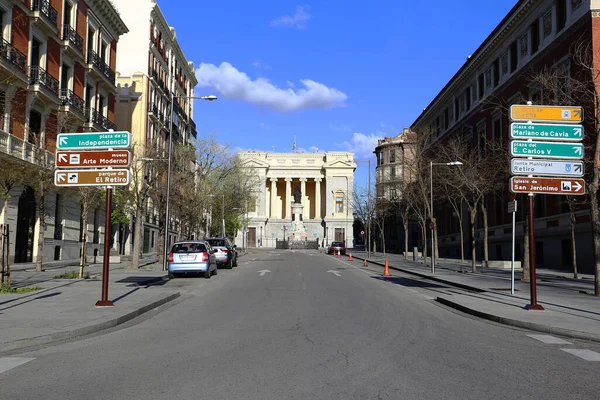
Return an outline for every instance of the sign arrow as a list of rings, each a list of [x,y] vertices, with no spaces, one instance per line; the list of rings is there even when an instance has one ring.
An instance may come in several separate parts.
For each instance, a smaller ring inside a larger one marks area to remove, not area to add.
[[[581,155],[582,153],[582,148],[578,146],[574,146],[573,149],[575,153],[576,154],[577,154]]]
[[[58,157],[59,157],[59,161],[62,162],[67,162],[67,155],[63,153],[60,153]],[[61,139],[62,141],[62,138]]]
[[[333,270],[330,270],[326,272],[330,273],[328,272],[330,272],[334,274],[339,277],[340,276],[342,275],[337,271]]]
[[[64,137],[60,137],[59,144],[62,146],[66,145],[66,144],[68,141],[68,139]]]
[[[577,192],[582,188],[582,186],[579,182],[575,181],[574,183],[573,181],[573,186]]]
[[[580,127],[576,127],[578,128],[574,128],[574,135],[577,136],[581,137],[582,135],[582,128]]]
[[[577,172],[581,172],[582,170],[582,166],[581,164],[577,164],[574,166],[574,170]]]
[[[579,118],[581,118],[581,112],[578,110],[574,110],[573,113],[574,117]]]
[[[58,174],[57,177],[57,181],[60,182],[64,182],[65,180],[65,174]]]
[[[257,272],[261,273],[260,274],[260,276],[263,276],[267,273],[272,271],[269,270],[262,270]]]

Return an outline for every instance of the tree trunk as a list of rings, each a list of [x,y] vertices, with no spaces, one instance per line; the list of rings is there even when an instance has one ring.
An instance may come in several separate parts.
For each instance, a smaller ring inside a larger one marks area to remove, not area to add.
[[[477,208],[476,205],[470,210],[471,239],[471,245],[472,271],[473,273],[477,272],[476,267],[476,245],[475,228],[475,224]]]
[[[45,219],[46,212],[45,205],[45,195],[41,194],[43,195],[38,196],[38,216],[39,222],[38,241],[37,245],[36,266],[36,272],[41,272],[43,267],[44,249],[44,242],[45,228],[46,224]],[[41,184],[40,191],[42,194],[45,189]]]
[[[597,196],[598,186],[596,174],[598,175],[596,167],[594,174],[596,180],[592,180],[590,187],[591,209],[592,229],[594,248],[595,261],[594,278],[594,293],[596,296],[600,296],[600,213],[598,209],[598,200]]]
[[[423,237],[423,256],[424,264],[427,265],[427,258],[428,254],[427,247],[427,227],[425,222],[421,222],[423,223],[420,223]]]
[[[523,246],[524,252],[523,250],[522,269],[522,282],[530,282],[530,274],[529,251],[529,216],[528,218],[529,212],[529,206],[524,206],[527,210],[525,217],[523,233]]]
[[[144,217],[143,206],[137,208],[136,212],[135,221],[135,226],[133,234],[134,235],[134,239],[132,259],[132,269],[138,269],[140,266],[140,262],[142,254],[143,248],[143,229]]]
[[[576,217],[572,206],[572,202],[569,202],[570,209],[571,231],[572,258],[572,263],[573,273],[574,279],[578,279],[577,263],[576,250],[576,237],[575,233],[576,223]]]
[[[405,237],[404,239],[405,243],[404,242],[405,246],[404,259],[408,261],[409,243],[409,226],[407,218],[403,218],[403,225]]]
[[[463,222],[461,217],[459,217],[459,221],[460,239],[460,248],[461,258],[461,262],[464,262],[464,231]]]
[[[487,208],[485,204],[487,200],[484,198],[480,205],[482,213],[483,221],[484,246],[484,253],[483,257],[484,261],[483,263],[487,268],[489,260],[489,245],[488,240],[489,242],[488,227],[488,221]]]

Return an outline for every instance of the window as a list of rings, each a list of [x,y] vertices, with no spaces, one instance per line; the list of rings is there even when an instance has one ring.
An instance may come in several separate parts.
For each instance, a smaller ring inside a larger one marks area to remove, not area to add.
[[[531,53],[532,55],[536,53],[538,51],[539,47],[539,41],[540,37],[539,33],[539,19],[537,19],[530,25],[531,45]]]
[[[466,111],[470,110],[471,106],[471,87],[466,88],[465,97],[466,102],[465,109]]]
[[[482,99],[484,95],[485,88],[484,87],[484,76],[482,72],[478,77],[478,95],[479,99]]]
[[[510,46],[509,53],[510,51],[510,72],[512,73],[517,69],[518,63],[517,41],[514,41]]]
[[[396,176],[396,168],[395,166],[391,166],[390,169],[390,178],[391,180],[395,180]]]
[[[501,146],[503,141],[502,127],[501,118],[499,117],[493,121],[492,126],[492,133],[494,142]]]
[[[573,101],[571,97],[572,91],[572,85],[570,65],[571,65],[571,61],[568,57],[567,59],[555,65],[555,72],[556,70],[555,79],[556,81],[554,86],[555,90],[555,96],[556,100],[560,103],[569,103]]]
[[[449,110],[447,107],[444,111],[444,128],[447,129],[448,129],[450,121],[449,116]]]
[[[343,196],[338,194],[335,199],[336,213],[343,213],[344,211],[344,207]]]
[[[64,64],[62,64],[61,79],[61,89],[65,90],[70,88],[70,69],[68,65]]]
[[[481,150],[482,144],[483,143],[485,143],[486,135],[486,123],[485,119],[478,123],[476,128],[477,130],[477,144],[478,150]]]
[[[492,86],[492,73],[491,68],[485,71],[485,84],[486,90],[489,90]]]
[[[459,100],[457,97],[454,102],[454,121],[458,121],[459,117],[460,110],[459,109]]]
[[[571,0],[571,6],[573,11],[577,10],[581,5],[582,1],[583,0]]]
[[[396,161],[396,156],[395,149],[391,149],[390,152],[390,158],[389,162],[391,163],[395,163]]]
[[[556,12],[557,32],[559,32],[565,27],[566,23],[567,11],[567,7],[566,0],[557,0],[556,5]]]
[[[248,203],[247,208],[248,206],[248,212],[256,212],[256,198],[252,197],[248,199]],[[315,183],[318,185],[319,185],[319,183]]]
[[[552,32],[552,9],[550,9],[544,14],[543,19],[543,32],[544,38],[549,37]]]
[[[63,200],[61,194],[56,194],[55,201],[54,229],[54,240],[62,240],[63,238],[62,226],[63,220]]]
[[[502,75],[506,75],[508,72],[508,53],[506,53],[501,56],[501,67]]]
[[[65,1],[64,3],[63,18],[63,24],[71,26],[71,18],[72,8],[73,8],[69,1]]]
[[[493,86],[494,88],[498,86],[499,82],[500,75],[499,66],[499,59],[497,58],[493,63],[492,69],[493,71]]]

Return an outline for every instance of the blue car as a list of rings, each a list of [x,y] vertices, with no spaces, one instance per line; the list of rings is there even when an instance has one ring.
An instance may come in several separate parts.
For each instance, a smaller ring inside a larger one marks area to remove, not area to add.
[[[174,279],[177,275],[187,273],[203,273],[205,278],[209,279],[214,272],[216,276],[218,272],[214,251],[208,242],[199,240],[186,241],[178,242],[173,245],[168,255],[168,273],[170,279]]]

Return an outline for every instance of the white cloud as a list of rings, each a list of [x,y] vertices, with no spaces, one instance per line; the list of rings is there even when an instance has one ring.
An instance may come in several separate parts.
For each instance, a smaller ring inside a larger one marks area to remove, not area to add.
[[[311,17],[311,15],[305,11],[311,8],[307,5],[305,6],[297,6],[296,11],[293,16],[288,15],[284,15],[270,21],[270,26],[275,27],[281,26],[286,27],[290,27],[298,29],[304,29],[306,26],[306,24]]]
[[[255,67],[256,68],[260,69],[269,70],[271,69],[270,65],[266,64],[264,64],[259,60],[255,60],[251,65]]]
[[[349,151],[354,152],[358,159],[359,158],[368,157],[372,156],[379,139],[383,139],[383,136],[377,134],[373,134],[353,133],[352,140],[350,141],[345,141],[341,144]]]
[[[201,63],[196,72],[199,87],[210,88],[218,93],[222,97],[241,101],[283,112],[293,112],[305,109],[326,109],[338,106],[343,106],[345,101],[348,97],[345,93],[337,89],[328,87],[322,83],[307,79],[299,80],[303,87],[295,90],[291,88],[284,89],[276,86],[267,79],[263,78],[252,79],[245,73],[240,71],[226,61],[217,66],[209,63]]]

